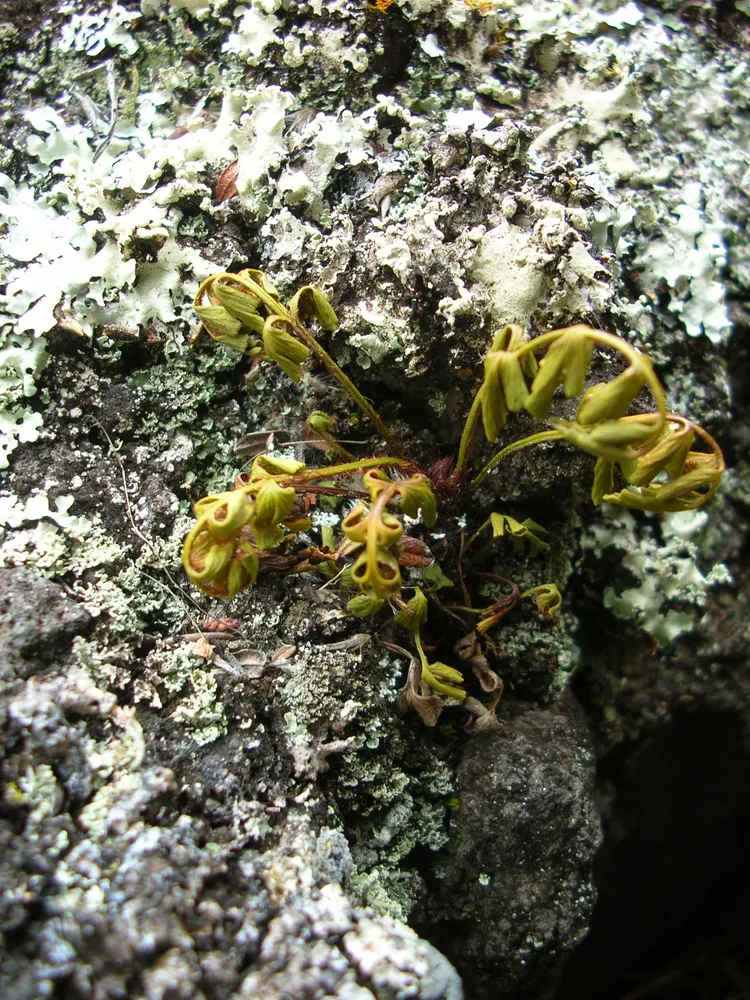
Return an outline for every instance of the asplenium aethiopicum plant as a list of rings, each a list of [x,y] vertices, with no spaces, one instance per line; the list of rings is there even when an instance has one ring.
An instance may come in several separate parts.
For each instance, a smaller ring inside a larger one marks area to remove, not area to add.
[[[459,669],[427,660],[420,634],[427,618],[427,600],[420,586],[408,602],[402,596],[404,566],[424,570],[434,560],[427,544],[405,535],[403,514],[431,529],[438,519],[438,499],[429,476],[403,453],[402,444],[308,328],[311,319],[327,332],[338,327],[337,315],[323,293],[310,285],[301,288],[286,305],[263,271],[246,270],[236,274],[217,274],[203,281],[194,303],[205,332],[213,339],[254,358],[275,361],[295,384],[301,381],[303,364],[313,356],[329,371],[382,436],[391,454],[356,459],[334,440],[334,420],[318,410],[308,418],[307,433],[331,454],[342,455],[347,461],[313,468],[296,459],[266,454],[256,458],[249,473],[242,473],[231,490],[201,499],[195,506],[196,521],[184,544],[183,565],[190,580],[212,597],[230,598],[254,583],[261,572],[302,573],[316,570],[357,592],[346,606],[354,616],[372,615],[389,602],[395,613],[395,624],[411,631],[417,655],[390,644],[411,658],[411,667],[403,698],[429,724],[434,724],[447,698],[464,702],[484,726],[493,724],[494,716],[467,695]],[[484,361],[484,378],[468,414],[450,481],[453,495],[468,497],[510,453],[545,441],[562,440],[596,458],[591,495],[594,505],[604,502],[647,511],[670,512],[701,508],[714,496],[724,468],[722,452],[706,430],[667,410],[664,392],[648,357],[617,336],[579,323],[529,339],[519,325],[508,325],[498,332]],[[561,602],[555,584],[544,584],[521,593],[512,581],[505,581],[512,594],[486,608],[472,608],[464,585],[464,604],[443,605],[457,616],[474,615],[473,629],[456,644],[456,654],[473,669],[485,691],[498,692],[502,686],[485,656],[484,637],[524,596],[534,597],[541,613],[553,615]],[[472,478],[469,458],[480,419],[488,442],[496,442],[510,415],[523,409],[548,427],[505,446]],[[504,513],[491,512],[463,545],[464,553],[485,528],[534,550],[548,547],[543,528],[527,518],[523,523]],[[297,536],[311,527],[309,502],[319,495],[347,498],[355,504],[341,519],[339,532],[322,528],[320,545],[303,544]],[[584,387],[595,348],[614,351],[623,357],[628,367],[610,381]],[[549,416],[553,400],[560,387],[567,398],[582,397],[573,421]],[[629,413],[633,402],[646,390],[654,401],[652,411]]]

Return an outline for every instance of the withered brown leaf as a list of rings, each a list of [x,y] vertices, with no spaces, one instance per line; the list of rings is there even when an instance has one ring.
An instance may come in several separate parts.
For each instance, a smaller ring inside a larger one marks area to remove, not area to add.
[[[470,665],[475,675],[479,681],[484,691],[489,693],[497,691],[502,695],[503,681],[495,671],[490,668],[487,658],[484,656],[477,632],[473,631],[461,639],[454,645],[454,651],[462,661]]]
[[[239,194],[236,184],[239,172],[239,163],[236,159],[224,169],[217,180],[216,187],[216,200],[220,203],[227,201]]]
[[[435,561],[435,557],[427,545],[419,539],[406,536],[399,539],[394,547],[399,565],[406,567],[425,567],[430,565]]]
[[[296,646],[290,644],[280,646],[270,655],[270,664],[277,664],[287,662],[292,657],[296,650]]]
[[[502,728],[500,723],[495,714],[496,702],[488,707],[472,697],[467,697],[462,706],[472,714],[466,728],[473,732],[488,731],[497,731]]]
[[[210,662],[214,656],[214,651],[209,641],[204,636],[200,636],[193,644],[193,652],[197,655],[205,659]]]

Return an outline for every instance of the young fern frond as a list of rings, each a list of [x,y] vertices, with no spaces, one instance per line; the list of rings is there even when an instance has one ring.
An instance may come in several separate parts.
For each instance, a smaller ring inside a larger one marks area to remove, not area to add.
[[[667,413],[665,395],[649,358],[617,336],[581,324],[551,332],[529,341],[519,327],[507,326],[496,336],[485,360],[485,379],[476,396],[464,429],[458,461],[458,474],[465,472],[476,423],[481,416],[487,440],[494,442],[505,425],[508,413],[524,409],[537,419],[547,419],[555,392],[562,387],[567,397],[583,395],[574,421],[550,418],[551,429],[515,441],[498,452],[473,479],[471,486],[478,487],[509,453],[546,441],[564,440],[597,459],[591,496],[595,504],[606,502],[646,510],[668,512],[702,507],[714,494],[724,468],[723,457],[715,441],[704,430],[680,416]],[[611,381],[583,390],[595,345],[616,350],[628,361],[628,367]],[[650,392],[657,408],[652,412],[627,415],[629,407],[644,388]],[[618,464],[628,487],[617,492],[614,486],[614,469]],[[708,452],[689,451],[696,434],[708,445]],[[536,352],[545,351],[539,363],[529,364]],[[657,477],[669,476],[669,482],[655,482]]]
[[[337,441],[332,432],[335,428],[337,422],[335,418],[319,410],[314,410],[307,418],[305,425],[305,437],[313,447],[321,449],[329,455],[336,454],[346,459],[355,460],[355,456]]]
[[[462,435],[455,472],[444,458],[428,467],[434,482],[402,454],[400,441],[304,324],[313,318],[324,331],[335,331],[339,319],[323,293],[312,285],[301,288],[286,304],[263,272],[251,269],[214,275],[202,282],[193,304],[209,337],[253,358],[275,362],[296,384],[302,380],[302,367],[312,356],[320,361],[389,444],[391,455],[358,459],[345,450],[334,438],[335,418],[316,410],[307,418],[306,433],[310,446],[345,459],[323,468],[310,468],[297,459],[265,454],[255,457],[251,469],[236,476],[235,489],[201,499],[195,506],[196,521],[183,544],[183,566],[189,579],[210,597],[227,599],[253,584],[260,573],[323,573],[329,583],[357,590],[345,607],[355,618],[371,615],[390,605],[394,624],[410,632],[416,655],[387,641],[384,645],[411,658],[401,702],[418,713],[427,725],[435,725],[448,698],[460,702],[479,718],[474,728],[496,728],[495,707],[502,693],[502,680],[488,665],[493,648],[489,633],[526,598],[533,598],[541,615],[555,616],[563,598],[553,582],[521,591],[514,581],[480,572],[510,587],[510,592],[485,608],[474,608],[461,562],[480,534],[490,528],[494,537],[510,539],[516,549],[548,550],[544,527],[493,511],[459,548],[457,568],[464,604],[440,604],[433,591],[453,584],[442,573],[427,542],[405,534],[405,520],[419,517],[428,531],[436,524],[438,497],[467,497],[511,453],[545,442],[564,441],[596,458],[591,499],[648,511],[683,511],[703,507],[715,493],[725,466],[720,448],[708,433],[684,417],[667,411],[665,394],[648,357],[617,336],[581,324],[552,331],[529,341],[522,326],[510,324],[497,333],[484,361],[484,380],[472,403]],[[445,663],[429,662],[421,639],[428,613],[428,596],[446,613],[466,625],[465,615],[475,616],[471,630],[453,649],[494,699],[488,708],[466,693],[463,673]],[[465,480],[473,441],[480,419],[488,442],[497,441],[511,414],[523,411],[550,426],[502,447],[468,484]],[[347,498],[354,503],[341,520],[339,533],[323,527],[318,546],[305,533],[311,528],[310,507],[317,495]],[[627,364],[615,379],[585,388],[596,348],[618,352]],[[436,569],[441,582],[403,599],[402,568],[422,574],[421,582],[429,585],[428,569]],[[568,398],[581,397],[574,420],[549,416],[554,398],[560,388]],[[644,390],[654,399],[650,412],[628,412]],[[616,477],[621,477],[625,488],[616,489]]]
[[[393,453],[400,456],[403,452],[401,444],[388,428],[378,413],[302,322],[303,318],[314,317],[324,331],[334,331],[338,325],[337,316],[324,294],[314,286],[304,286],[285,306],[280,300],[279,294],[262,271],[247,269],[236,274],[222,273],[206,278],[199,288],[193,304],[202,322],[202,328],[216,341],[247,354],[275,361],[295,383],[301,380],[301,365],[311,354],[315,355],[363,413],[374,425]]]
[[[361,503],[342,520],[341,529],[349,540],[364,545],[365,549],[355,563],[352,571],[355,584],[364,592],[384,600],[401,590],[401,576],[398,561],[392,549],[403,533],[403,526],[400,520],[386,510],[388,504],[397,501],[404,513],[415,516],[420,508],[426,524],[431,527],[435,523],[436,511],[435,500],[426,477],[418,474],[405,480],[391,482],[378,470],[370,470],[363,476],[364,484],[370,493],[371,505],[368,512]]]
[[[277,548],[298,530],[309,528],[310,520],[294,512],[296,496],[305,493],[316,480],[329,480],[364,472],[363,483],[370,500],[369,509],[361,502],[343,519],[341,528],[350,545],[347,554],[359,552],[351,569],[353,583],[368,601],[359,601],[351,610],[360,616],[378,610],[384,600],[400,591],[402,582],[396,544],[403,534],[403,523],[388,507],[397,506],[406,515],[416,517],[419,512],[428,526],[435,525],[436,503],[428,478],[419,472],[401,480],[391,480],[381,471],[384,466],[407,466],[406,460],[388,457],[349,462],[318,469],[308,469],[298,460],[262,455],[256,458],[249,473],[240,474],[236,490],[201,500],[195,506],[197,522],[186,539],[183,550],[183,566],[190,580],[210,596],[231,597],[255,581],[265,552]],[[270,568],[287,572],[306,572],[310,567],[307,557],[272,563]],[[321,484],[314,486],[316,492],[351,492]]]
[[[462,702],[466,697],[466,691],[456,685],[463,683],[463,676],[461,672],[447,665],[440,662],[429,663],[422,646],[420,630],[416,629],[414,633],[414,639],[422,669],[422,678],[434,691]]]
[[[622,473],[629,487],[616,493],[610,491],[601,496],[603,501],[641,510],[660,512],[677,512],[702,508],[713,497],[719,485],[725,466],[723,455],[717,443],[709,433],[680,415],[669,413],[667,426],[654,446],[636,459],[619,463]],[[696,435],[710,448],[708,452],[690,450],[690,445]],[[657,476],[664,481],[655,482]]]
[[[549,550],[549,544],[539,536],[547,534],[547,530],[530,518],[520,522],[508,515],[493,512],[490,516],[466,542],[463,549],[464,556],[469,548],[485,528],[492,527],[493,537],[510,537],[517,551],[521,551],[526,544],[531,551]]]

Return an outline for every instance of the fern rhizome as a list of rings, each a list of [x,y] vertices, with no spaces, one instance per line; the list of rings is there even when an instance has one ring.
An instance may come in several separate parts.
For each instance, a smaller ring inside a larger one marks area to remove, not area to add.
[[[463,577],[462,560],[480,533],[490,528],[495,537],[508,535],[517,546],[546,549],[545,530],[529,518],[521,522],[504,513],[493,512],[462,542],[457,567],[464,603],[447,604],[437,599],[426,570],[435,561],[427,542],[405,534],[404,519],[420,520],[427,534],[437,523],[442,495],[426,472],[404,454],[402,443],[307,327],[311,319],[324,331],[335,331],[339,321],[324,293],[305,285],[285,305],[264,272],[252,269],[210,276],[201,285],[194,303],[204,331],[214,340],[254,358],[275,361],[296,384],[301,381],[303,365],[312,355],[336,380],[382,437],[390,454],[357,459],[333,437],[334,420],[318,410],[309,416],[306,429],[320,447],[344,461],[313,468],[294,458],[262,453],[237,479],[234,488],[195,503],[195,523],[184,544],[183,565],[190,580],[209,596],[227,599],[253,584],[261,573],[319,573],[356,593],[346,606],[353,616],[373,615],[388,604],[394,613],[393,624],[410,634],[413,651],[388,640],[385,646],[410,658],[410,668],[401,701],[433,726],[446,704],[462,703],[471,713],[476,729],[497,726],[494,710],[503,682],[490,666],[491,631],[523,598],[534,598],[541,614],[554,615],[562,598],[553,582],[522,591],[512,581],[497,577],[511,592],[488,607],[474,609]],[[684,417],[667,411],[664,391],[648,357],[617,336],[579,323],[529,339],[521,326],[507,325],[496,334],[484,361],[484,377],[466,419],[455,466],[443,471],[452,500],[469,497],[510,453],[544,442],[563,441],[595,457],[591,500],[659,513],[703,508],[717,489],[724,467],[722,451],[707,432]],[[431,601],[441,611],[472,627],[453,647],[458,659],[472,669],[490,700],[489,705],[467,694],[461,669],[428,658],[422,637]],[[497,441],[510,415],[523,409],[547,428],[502,447],[484,467],[472,475],[471,454],[479,420],[489,443]],[[320,544],[309,544],[310,506],[320,495],[350,500],[338,528],[320,529]],[[585,387],[595,348],[622,355],[627,367],[611,381]],[[561,388],[567,398],[582,397],[573,421],[549,416],[555,394]],[[423,571],[422,586],[410,585],[411,598],[404,598],[403,568]],[[629,413],[637,397],[649,393],[653,409]]]

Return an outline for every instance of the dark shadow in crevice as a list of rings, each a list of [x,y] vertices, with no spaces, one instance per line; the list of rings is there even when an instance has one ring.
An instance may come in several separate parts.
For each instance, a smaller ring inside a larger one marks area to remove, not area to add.
[[[738,977],[750,985],[750,853],[747,842],[750,825],[750,754],[739,715],[718,713],[685,715],[654,731],[635,746],[619,746],[600,761],[599,784],[605,804],[605,841],[595,860],[595,878],[599,895],[588,936],[570,959],[556,1000],[632,1000],[648,997],[705,997],[709,1000],[748,994],[737,990]]]

